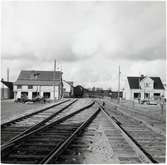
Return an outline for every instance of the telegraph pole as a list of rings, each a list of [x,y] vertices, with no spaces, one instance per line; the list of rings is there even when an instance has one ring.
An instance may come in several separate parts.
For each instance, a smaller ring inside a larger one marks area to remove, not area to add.
[[[120,72],[121,74],[120,70],[120,66],[119,64],[118,73],[118,105],[120,102]]]
[[[53,79],[53,95],[54,103],[56,101],[55,98],[55,87],[56,83],[55,85],[56,77],[56,60],[54,60],[54,66]]]
[[[7,68],[7,81],[9,81],[9,68]]]

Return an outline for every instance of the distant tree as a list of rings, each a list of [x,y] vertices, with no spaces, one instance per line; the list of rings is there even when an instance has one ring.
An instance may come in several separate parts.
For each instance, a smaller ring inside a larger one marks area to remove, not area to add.
[[[94,87],[92,87],[92,91],[95,91],[97,89]]]

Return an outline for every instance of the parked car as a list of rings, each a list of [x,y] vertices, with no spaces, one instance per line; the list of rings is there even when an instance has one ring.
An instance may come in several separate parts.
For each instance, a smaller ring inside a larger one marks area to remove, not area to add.
[[[139,102],[142,104],[153,105],[157,105],[157,101],[152,99],[153,100],[148,99],[144,99]]]
[[[28,99],[27,97],[23,96],[20,98],[18,98],[15,102],[25,103],[30,102],[35,103],[36,102],[45,103],[46,101],[47,100],[43,97],[37,96],[36,97],[32,99]]]
[[[148,104],[151,105],[157,105],[158,104],[156,100],[149,100]]]
[[[139,102],[142,104],[148,104],[149,102],[149,100],[148,99],[144,99]]]

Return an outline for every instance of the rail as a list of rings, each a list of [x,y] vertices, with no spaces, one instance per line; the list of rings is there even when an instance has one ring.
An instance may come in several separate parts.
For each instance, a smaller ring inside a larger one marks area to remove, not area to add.
[[[69,145],[74,139],[77,135],[81,134],[81,131],[93,120],[100,111],[100,108],[98,108],[93,115],[92,115],[78,128],[75,131],[66,141],[65,139],[65,143],[64,141],[59,148],[56,148],[51,151],[40,163],[41,164],[47,164],[51,163],[51,162],[54,158],[54,161],[58,159],[58,157]]]
[[[76,99],[64,107],[62,108],[58,111],[48,117],[35,125],[34,125],[31,127],[27,129],[11,139],[11,140],[8,141],[7,144],[11,142],[21,136],[23,136],[23,135],[35,130],[36,129],[43,125],[54,117],[56,116],[64,110],[71,106],[73,104],[78,100]]]
[[[56,125],[68,119],[84,110],[89,108],[95,104],[95,102],[92,102],[78,110],[67,115],[58,119],[57,120],[52,122],[49,124],[42,126],[39,128],[31,131],[26,134],[23,135],[6,144],[2,145],[1,150],[1,160],[2,160],[13,151],[14,146],[15,146],[19,147],[22,143],[24,141],[28,138],[31,136],[29,135],[34,135],[36,133],[46,130],[47,128],[51,128],[51,127]]]
[[[44,108],[42,108],[42,109],[29,114],[24,115],[15,119],[9,121],[2,124],[1,125],[1,129],[13,123],[15,123],[22,120],[30,117],[37,114],[49,109],[64,103],[70,101],[70,99],[64,101],[62,101],[48,107]]]
[[[101,110],[107,117],[117,129],[121,131],[122,134],[129,144],[130,145],[133,147],[136,152],[136,153],[139,157],[144,163],[159,163],[155,160],[154,160],[152,156],[142,148],[142,147],[128,132],[121,126],[121,122],[117,120],[114,116],[110,116],[105,110],[104,106],[103,106],[99,103],[96,101],[99,105],[101,109]]]

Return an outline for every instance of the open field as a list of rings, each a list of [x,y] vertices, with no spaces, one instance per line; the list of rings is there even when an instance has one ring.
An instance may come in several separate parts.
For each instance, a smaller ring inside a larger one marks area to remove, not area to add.
[[[25,113],[33,109],[35,109],[45,106],[43,105],[48,105],[46,104],[40,104],[38,103],[30,104],[16,103],[12,100],[2,100],[1,103],[1,123],[2,123],[11,119],[15,118],[20,115]]]
[[[116,103],[118,103],[117,100],[106,99],[106,101],[114,104],[115,105],[119,105],[119,108],[117,109],[120,109],[134,117],[135,117],[145,122],[153,127],[157,129],[164,134],[165,134],[166,130],[166,105],[164,105],[163,110],[162,112],[161,109],[160,104],[154,105],[149,105],[134,103],[130,101],[125,100],[121,100],[119,104]]]

